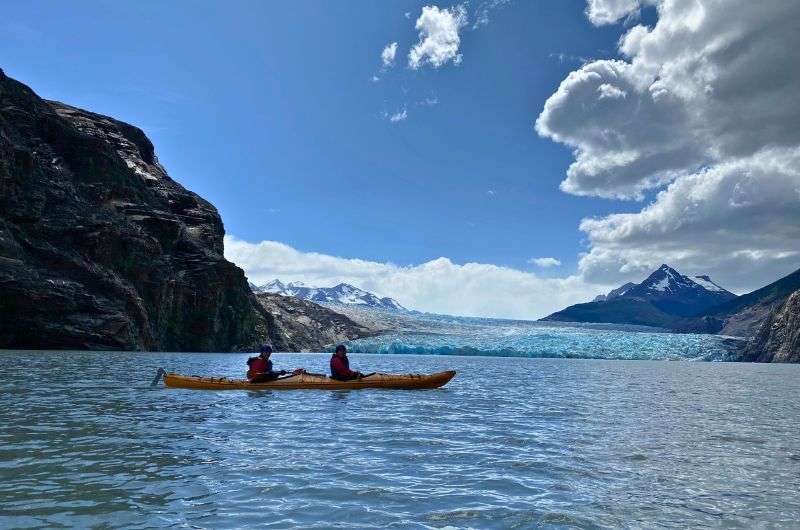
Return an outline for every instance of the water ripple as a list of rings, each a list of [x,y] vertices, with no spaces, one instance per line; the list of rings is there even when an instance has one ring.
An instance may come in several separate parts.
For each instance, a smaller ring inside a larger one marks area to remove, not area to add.
[[[0,409],[0,527],[162,527],[449,528],[794,527],[800,518],[800,441],[797,436],[800,367],[707,363],[592,361],[513,358],[353,355],[353,365],[366,370],[425,372],[454,368],[459,374],[445,389],[417,392],[360,391],[250,392],[202,392],[148,387],[157,366],[189,373],[240,375],[246,355],[7,352],[0,355],[3,405]],[[274,359],[281,368],[300,366],[323,372],[327,355],[286,355]],[[46,381],[30,374],[51,374]]]

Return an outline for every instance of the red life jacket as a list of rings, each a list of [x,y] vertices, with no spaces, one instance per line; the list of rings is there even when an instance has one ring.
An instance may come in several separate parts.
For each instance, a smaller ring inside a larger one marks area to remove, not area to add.
[[[356,375],[349,368],[349,359],[345,356],[340,357],[334,354],[331,358],[330,363],[331,378],[344,380],[351,379]]]
[[[247,378],[251,379],[257,375],[262,374],[270,370],[271,370],[271,362],[268,361],[260,357],[253,357],[248,359],[247,363],[249,367],[247,374]]]

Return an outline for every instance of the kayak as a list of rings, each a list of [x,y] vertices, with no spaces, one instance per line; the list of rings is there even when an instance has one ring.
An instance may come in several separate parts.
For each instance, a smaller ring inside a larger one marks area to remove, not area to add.
[[[455,375],[456,371],[446,371],[432,374],[388,374],[378,373],[370,374],[360,379],[345,381],[335,380],[321,374],[305,374],[293,375],[266,382],[252,383],[245,379],[233,379],[221,377],[204,377],[194,375],[190,376],[171,373],[164,373],[164,383],[166,387],[177,388],[215,390],[289,390],[306,389],[329,390],[382,389],[432,389],[441,387],[450,381]]]

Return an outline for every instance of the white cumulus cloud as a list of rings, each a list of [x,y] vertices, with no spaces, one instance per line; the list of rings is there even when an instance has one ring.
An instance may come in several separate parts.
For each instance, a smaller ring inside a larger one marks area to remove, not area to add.
[[[627,60],[595,60],[572,72],[546,102],[535,126],[539,134],[570,146],[577,155],[561,188],[569,193],[607,197],[640,197],[645,190],[660,186],[710,164],[753,154],[765,148],[800,144],[800,52],[800,2],[781,0],[763,3],[746,0],[672,0],[658,3],[658,22],[652,29],[639,24],[627,31],[620,41],[620,52]],[[606,84],[628,94],[623,98],[597,96],[610,93]]]
[[[641,198],[648,189],[660,190],[652,202],[639,211],[584,220],[580,228],[587,236],[589,250],[580,260],[580,270],[587,281],[614,283],[637,278],[664,261],[691,275],[708,273],[725,286],[740,292],[756,288],[800,267],[800,67],[800,1],[753,2],[746,0],[647,0],[657,6],[658,22],[652,27],[637,25],[624,32],[619,44],[620,59],[592,61],[571,72],[545,104],[536,122],[537,133],[569,146],[576,155],[560,188],[568,193],[613,198]],[[587,14],[594,24],[611,24],[639,11],[642,2],[620,0],[588,0]]]
[[[546,268],[560,266],[561,264],[560,260],[552,257],[542,257],[538,258],[531,258],[528,262],[541,268]]]
[[[605,83],[598,87],[599,98],[602,99],[606,98],[615,99],[624,98],[627,96],[627,92],[611,84]]]
[[[419,33],[419,42],[412,47],[408,55],[408,64],[410,68],[417,69],[425,65],[437,68],[451,61],[455,64],[460,64],[462,57],[459,52],[460,40],[459,32],[467,23],[467,14],[464,4],[447,9],[441,9],[437,6],[424,6],[416,22],[415,27]]]
[[[243,268],[251,282],[261,284],[276,278],[292,281],[299,280],[313,285],[328,286],[344,281],[380,295],[394,298],[407,307],[425,311],[456,315],[530,319],[539,318],[577,302],[587,301],[597,294],[608,290],[610,286],[586,284],[579,276],[551,279],[541,278],[532,273],[490,264],[476,263],[456,264],[444,256],[418,265],[403,266],[301,251],[276,241],[247,242],[232,236],[225,236],[225,257]]]
[[[639,0],[588,0],[586,13],[591,22],[596,25],[610,24],[639,11],[640,5]]]
[[[398,46],[398,42],[391,42],[384,47],[381,53],[381,59],[383,67],[387,68],[391,67],[394,63],[397,51]]]
[[[616,214],[601,218],[584,220],[579,227],[588,235],[591,251],[581,259],[580,268],[587,280],[603,283],[615,283],[646,273],[665,261],[680,270],[696,274],[709,273],[722,285],[734,291],[745,292],[771,282],[800,266],[800,149],[775,149],[761,152],[754,156],[725,162],[677,180],[658,194],[656,200],[638,213]]]

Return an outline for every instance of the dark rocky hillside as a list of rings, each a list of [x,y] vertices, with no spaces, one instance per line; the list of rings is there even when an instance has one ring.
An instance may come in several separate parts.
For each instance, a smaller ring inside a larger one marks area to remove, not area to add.
[[[800,269],[766,286],[732,300],[708,309],[702,316],[688,323],[706,332],[717,333],[728,335],[748,337],[757,333],[763,323],[774,309],[784,303],[791,294],[800,288]]]
[[[295,351],[320,352],[332,345],[373,334],[376,330],[364,325],[359,324],[344,315],[312,302],[295,297],[269,293],[260,293],[256,295],[261,304],[271,316],[275,348],[281,351]]]
[[[243,271],[223,258],[223,224],[214,206],[171,179],[156,159],[153,146],[141,130],[123,122],[38,97],[30,88],[0,73],[0,348],[51,348],[204,351],[227,351],[250,347],[268,335],[280,339],[267,325],[269,317],[248,287]]]
[[[787,297],[784,302],[773,308],[755,336],[748,343],[741,360],[759,362],[785,362],[796,363],[800,362],[800,290],[797,290]]]
[[[644,300],[615,298],[611,300],[585,303],[572,305],[559,312],[550,315],[542,320],[549,321],[573,322],[605,323],[650,326],[668,328],[674,324],[678,318],[661,310],[648,301]]]

